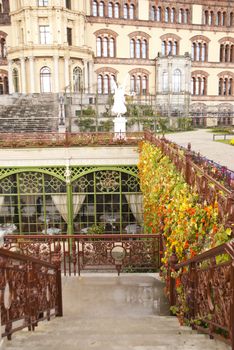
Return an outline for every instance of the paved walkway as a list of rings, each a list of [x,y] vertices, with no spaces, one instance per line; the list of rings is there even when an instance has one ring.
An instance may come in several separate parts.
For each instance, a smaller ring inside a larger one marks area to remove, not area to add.
[[[169,134],[166,135],[166,138],[182,146],[186,147],[190,141],[193,150],[201,153],[201,155],[205,156],[210,159],[221,165],[226,166],[230,169],[234,171],[234,147],[229,145],[218,142],[213,141],[213,134],[205,130],[202,129],[193,131],[181,133]]]

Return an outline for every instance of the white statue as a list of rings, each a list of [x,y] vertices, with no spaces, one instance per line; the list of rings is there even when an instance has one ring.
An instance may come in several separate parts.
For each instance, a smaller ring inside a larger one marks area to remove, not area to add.
[[[125,103],[125,89],[126,85],[127,77],[126,77],[123,85],[119,85],[117,88],[117,85],[113,78],[112,77],[111,83],[112,87],[114,90],[114,104],[112,108],[112,113],[117,115],[117,117],[119,117],[127,112],[127,109]]]

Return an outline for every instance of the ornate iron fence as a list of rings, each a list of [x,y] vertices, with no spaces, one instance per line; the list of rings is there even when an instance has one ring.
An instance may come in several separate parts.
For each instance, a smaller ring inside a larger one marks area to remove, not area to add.
[[[62,316],[62,303],[61,272],[58,265],[37,259],[31,256],[26,256],[18,253],[19,250],[13,252],[0,248],[0,289],[1,297],[0,301],[1,309],[1,314],[2,336],[11,339],[12,334],[18,330],[28,327],[29,330],[33,330],[39,321],[46,319],[49,320],[53,316]]]
[[[66,275],[80,275],[81,271],[85,270],[111,270],[116,269],[118,274],[122,271],[130,272],[139,271],[158,271],[161,266],[161,261],[163,252],[160,235],[152,234],[99,234],[93,235],[87,234],[85,235],[55,235],[51,236],[45,235],[11,235],[5,236],[5,243],[4,247],[9,250],[18,250],[27,255],[31,255],[35,257],[39,257],[53,261],[55,255],[59,253],[61,261],[61,270]]]
[[[116,145],[137,145],[139,141],[143,139],[144,135],[142,132],[128,132],[124,133],[118,132],[119,133],[109,132],[93,132],[71,133],[68,132],[64,133],[57,133],[53,132],[49,133],[45,132],[41,133],[33,132],[35,133],[0,133],[0,147],[8,147],[12,148],[25,147],[61,147],[84,146],[92,146],[97,145],[101,146]]]
[[[175,309],[176,313],[189,321],[193,327],[209,334],[210,337],[219,336],[229,341],[234,349],[234,239],[227,243],[205,252],[187,261],[176,264],[176,255],[172,256],[169,274],[169,297],[171,306]]]

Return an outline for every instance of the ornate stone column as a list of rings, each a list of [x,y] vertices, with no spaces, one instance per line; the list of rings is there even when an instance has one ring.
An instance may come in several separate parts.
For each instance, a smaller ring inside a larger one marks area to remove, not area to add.
[[[35,93],[35,84],[34,73],[35,75],[34,70],[34,57],[32,56],[29,57],[30,74],[30,93],[33,93],[31,94]]]
[[[22,94],[26,94],[26,74],[25,67],[26,69],[25,64],[25,57],[21,57],[20,59],[21,67],[21,92]]]

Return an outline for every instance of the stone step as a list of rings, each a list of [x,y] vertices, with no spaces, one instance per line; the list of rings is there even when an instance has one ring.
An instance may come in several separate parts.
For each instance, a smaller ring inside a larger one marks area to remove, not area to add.
[[[10,350],[119,350],[230,350],[229,346],[219,341],[209,339],[208,335],[200,334],[188,327],[180,326],[177,318],[169,315],[169,309],[163,293],[163,283],[157,278],[150,276],[131,274],[124,276],[116,277],[116,273],[108,277],[88,275],[78,277],[63,277],[63,294],[64,316],[60,318],[53,318],[50,322],[44,321],[39,323],[34,332],[30,332],[26,329],[13,334],[12,341],[5,340],[3,349]]]

